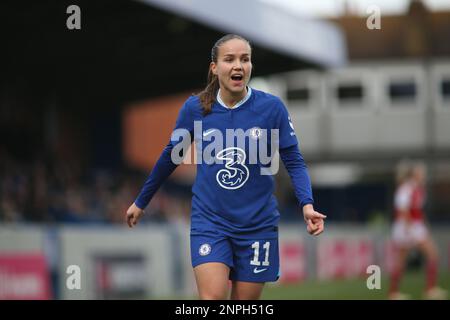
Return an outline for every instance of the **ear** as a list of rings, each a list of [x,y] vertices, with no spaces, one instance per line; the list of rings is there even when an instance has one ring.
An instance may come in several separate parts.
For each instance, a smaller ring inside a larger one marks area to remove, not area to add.
[[[217,76],[217,66],[215,62],[211,62],[210,65],[210,69],[213,74]]]

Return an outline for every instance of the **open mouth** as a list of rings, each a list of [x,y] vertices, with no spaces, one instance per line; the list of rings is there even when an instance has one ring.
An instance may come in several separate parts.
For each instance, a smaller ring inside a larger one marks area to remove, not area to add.
[[[235,74],[231,76],[232,84],[233,86],[238,87],[242,87],[244,82],[243,81],[244,78],[242,74]]]
[[[233,81],[242,81],[243,79],[243,75],[235,74],[237,75],[232,75],[231,78]]]

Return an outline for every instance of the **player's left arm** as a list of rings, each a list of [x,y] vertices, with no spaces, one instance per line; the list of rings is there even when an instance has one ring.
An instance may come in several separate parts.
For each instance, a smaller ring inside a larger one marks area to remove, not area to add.
[[[326,216],[316,211],[315,210],[312,204],[308,204],[303,207],[303,213],[305,221],[307,225],[307,230],[310,234],[314,235],[318,235],[324,231],[324,220]]]
[[[324,231],[324,220],[326,216],[318,212],[314,209],[311,182],[305,161],[299,149],[297,137],[295,133],[294,127],[286,107],[280,99],[276,107],[276,126],[279,130],[279,146],[280,156],[291,178],[295,193],[303,213],[304,219],[306,223],[308,232],[313,235],[318,235]]]
[[[324,231],[324,220],[326,216],[318,212],[314,209],[311,184],[306,165],[297,145],[294,145],[280,150],[280,156],[290,176],[296,196],[302,209],[305,222],[307,226],[307,231],[313,235],[318,235]]]

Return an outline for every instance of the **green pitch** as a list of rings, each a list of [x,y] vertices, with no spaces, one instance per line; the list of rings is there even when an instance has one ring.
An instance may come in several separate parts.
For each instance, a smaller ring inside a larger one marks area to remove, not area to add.
[[[361,279],[345,280],[321,281],[310,280],[294,285],[266,285],[262,295],[262,299],[274,300],[281,299],[289,300],[293,299],[297,300],[308,299],[354,300],[361,299],[387,299],[387,294],[389,283],[387,278],[382,279],[380,290],[369,290],[366,285],[366,279],[362,278]],[[412,299],[422,299],[422,292],[425,282],[425,272],[415,271],[404,275],[400,286],[401,292],[411,295]],[[450,293],[450,273],[444,273],[440,272],[438,285],[445,289]]]
[[[383,278],[381,282],[381,289],[369,290],[366,285],[366,279],[360,278],[361,279],[324,281],[311,280],[305,281],[299,284],[292,285],[274,284],[267,284],[264,289],[261,300],[318,300],[322,299],[335,300],[366,300],[387,299],[387,295],[389,283],[387,278]],[[412,299],[422,299],[422,293],[425,283],[425,276],[424,272],[418,271],[410,271],[403,276],[400,288],[402,292],[410,295]],[[450,293],[450,272],[445,273],[440,272],[438,281],[438,285],[446,290]],[[188,297],[165,297],[161,299],[174,300],[197,300],[196,296]]]

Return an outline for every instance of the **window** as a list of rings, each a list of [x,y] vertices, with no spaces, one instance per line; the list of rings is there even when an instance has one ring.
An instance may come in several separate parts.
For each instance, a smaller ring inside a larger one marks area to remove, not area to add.
[[[344,85],[339,85],[337,88],[337,96],[340,102],[346,103],[347,102],[359,102],[363,99],[364,91],[362,85],[358,84],[348,84]]]
[[[300,102],[302,104],[308,104],[310,99],[310,90],[307,88],[299,88],[297,89],[288,89],[287,94],[287,99],[290,101]]]
[[[450,78],[445,78],[447,79],[443,79],[441,83],[441,93],[443,97],[443,99],[448,100],[450,100]]]
[[[389,85],[389,96],[391,100],[392,103],[399,102],[412,101],[416,99],[417,94],[417,90],[415,82],[410,81],[408,82],[391,82]]]

